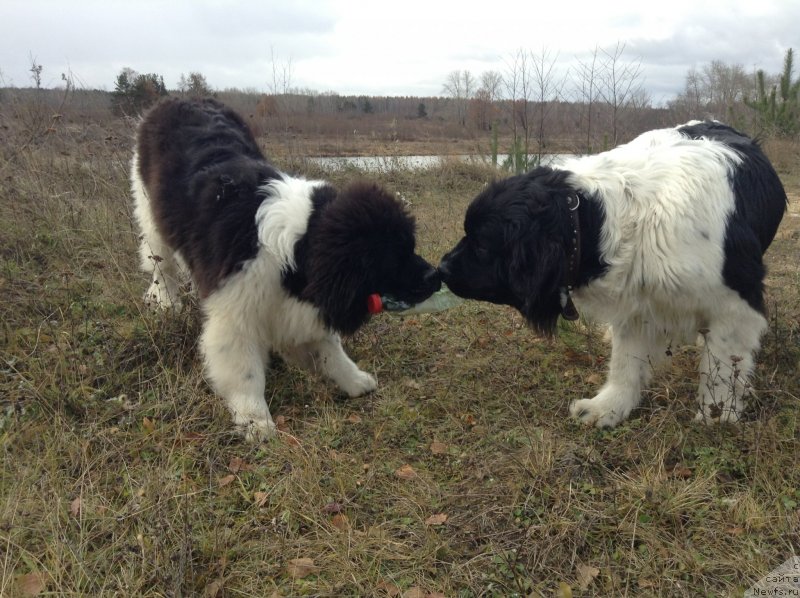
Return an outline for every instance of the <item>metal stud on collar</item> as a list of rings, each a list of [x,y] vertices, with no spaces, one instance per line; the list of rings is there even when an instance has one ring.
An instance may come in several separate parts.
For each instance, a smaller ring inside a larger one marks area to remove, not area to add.
[[[568,196],[567,201],[567,205],[569,210],[574,212],[576,210],[580,207],[580,195],[575,195],[573,196]]]

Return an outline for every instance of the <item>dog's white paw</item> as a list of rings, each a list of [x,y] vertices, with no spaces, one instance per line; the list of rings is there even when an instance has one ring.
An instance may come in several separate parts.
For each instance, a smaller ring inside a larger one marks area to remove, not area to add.
[[[176,291],[171,293],[165,284],[153,281],[143,297],[145,306],[153,310],[165,310],[172,309],[178,311],[182,308],[182,304],[180,300],[172,295],[177,295]]]
[[[737,423],[740,419],[740,413],[735,409],[727,407],[722,408],[712,405],[703,405],[697,412],[694,418],[694,422],[701,422],[709,425],[723,423]]]
[[[245,421],[235,421],[237,431],[243,435],[248,442],[257,443],[265,441],[276,435],[277,430],[276,426],[270,416],[265,419],[253,419]]]
[[[638,397],[631,400],[630,394],[623,391],[618,392],[608,388],[591,399],[582,399],[573,401],[570,406],[570,415],[587,425],[593,425],[599,428],[615,428],[619,423],[627,418],[637,401]]]
[[[356,374],[345,384],[342,385],[342,390],[347,393],[350,397],[358,397],[374,391],[377,389],[377,381],[372,375],[359,369]]]

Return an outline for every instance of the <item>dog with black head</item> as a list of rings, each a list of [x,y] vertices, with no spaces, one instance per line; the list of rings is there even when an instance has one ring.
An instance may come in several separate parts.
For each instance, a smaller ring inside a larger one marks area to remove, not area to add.
[[[368,321],[368,296],[377,293],[409,303],[421,302],[441,287],[437,270],[415,252],[415,221],[401,202],[377,184],[359,180],[339,190],[326,182],[295,177],[279,171],[266,160],[244,119],[228,107],[212,99],[195,100],[167,99],[150,110],[139,125],[131,172],[135,216],[140,230],[140,263],[152,277],[144,302],[159,309],[179,307],[181,282],[188,277],[198,293],[204,317],[200,346],[211,385],[225,401],[238,428],[252,441],[271,436],[276,429],[264,397],[267,370],[271,354],[277,353],[289,362],[324,374],[349,396],[358,396],[376,389],[376,378],[358,368],[342,349],[340,335],[353,333]]]
[[[760,339],[767,326],[763,283],[765,272],[762,257],[776,233],[788,203],[782,184],[757,142],[722,123],[694,121],[678,127],[647,132],[627,144],[601,154],[575,158],[492,183],[472,201],[465,215],[465,235],[438,266],[444,283],[458,296],[514,306],[539,332],[554,334],[559,316],[576,320],[579,307],[590,319],[611,325],[612,350],[607,381],[594,398],[573,401],[569,412],[580,421],[600,427],[616,427],[638,404],[653,367],[670,354],[673,346],[704,336],[697,397],[700,405],[696,420],[734,422],[741,416]]]

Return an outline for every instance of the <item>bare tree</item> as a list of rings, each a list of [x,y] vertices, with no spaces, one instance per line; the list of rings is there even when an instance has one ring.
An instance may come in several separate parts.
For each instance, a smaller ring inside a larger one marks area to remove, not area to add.
[[[502,77],[498,71],[485,71],[480,78],[480,86],[474,95],[471,103],[473,108],[471,111],[474,115],[475,122],[479,129],[486,130],[493,126],[496,119],[496,103],[500,98],[502,81]]]
[[[29,53],[31,65],[29,71],[31,74],[31,78],[35,85],[35,89],[41,89],[41,75],[43,70],[43,66],[36,61],[38,60]]]
[[[611,142],[613,146],[618,145],[620,134],[619,128],[622,114],[629,105],[631,99],[639,93],[643,85],[643,72],[640,59],[630,62],[623,61],[623,56],[625,49],[625,43],[618,42],[614,48],[609,50],[602,49],[603,59],[602,66],[599,76],[598,96],[609,106],[611,117]]]
[[[555,104],[561,97],[567,76],[560,76],[557,70],[557,55],[553,55],[545,48],[538,54],[520,48],[512,54],[506,63],[506,70],[502,79],[505,92],[511,111],[512,143],[512,169],[516,172],[522,172],[539,160],[547,144],[547,126],[549,115]],[[531,149],[532,141],[536,142],[537,149],[535,159],[531,162]]]
[[[591,154],[594,150],[593,141],[593,125],[595,106],[598,101],[598,80],[599,62],[598,54],[600,49],[596,46],[589,57],[585,62],[578,59],[576,71],[577,81],[575,92],[579,105],[583,111],[582,118],[585,123],[586,139],[584,151]]]
[[[466,125],[466,117],[468,101],[473,95],[475,90],[475,77],[467,70],[455,70],[449,73],[443,86],[443,92],[451,97],[455,103],[457,118],[459,122],[462,126]]]
[[[745,99],[754,92],[753,80],[746,72],[741,64],[728,65],[716,59],[698,69],[692,68],[687,72],[684,89],[669,105],[679,119],[712,117],[737,122],[744,118],[743,104]]]
[[[546,47],[538,54],[530,53],[529,60],[531,71],[532,95],[534,102],[535,121],[534,125],[535,129],[534,134],[537,145],[537,160],[540,160],[547,147],[546,125],[550,114],[554,106],[561,98],[566,81],[567,73],[559,74],[556,68],[559,54],[552,55]]]
[[[482,73],[480,79],[480,89],[485,90],[486,95],[490,102],[495,102],[500,98],[503,80],[501,72],[490,70]]]
[[[520,48],[507,59],[503,80],[505,95],[509,103],[510,113],[510,122],[512,130],[511,166],[512,170],[519,173],[527,169],[530,144],[531,98],[532,86],[528,53],[524,49]]]
[[[270,71],[267,83],[267,94],[258,102],[257,113],[264,117],[283,115],[288,119],[288,113],[290,109],[290,94],[292,90],[293,64],[291,57],[285,59],[280,57],[271,45],[270,50]],[[289,123],[287,119],[283,124],[284,128],[288,131]]]
[[[699,99],[702,99],[706,111],[719,118],[727,118],[731,115],[735,104],[743,102],[744,97],[753,91],[752,81],[741,64],[728,65],[719,60],[715,60],[703,67],[700,74],[700,81],[702,93]]]
[[[292,86],[293,67],[292,58],[282,59],[277,56],[273,46],[270,49],[271,77],[267,84],[268,90],[271,95],[286,95],[290,93]]]
[[[709,102],[726,111],[734,103],[742,100],[746,92],[748,78],[745,73],[743,66],[739,64],[728,65],[716,59],[703,68],[703,79],[710,93]]]
[[[699,116],[702,110],[701,106],[704,102],[704,92],[702,89],[701,76],[693,66],[687,74],[686,78],[685,89],[683,95],[683,103],[688,112],[687,116]]]

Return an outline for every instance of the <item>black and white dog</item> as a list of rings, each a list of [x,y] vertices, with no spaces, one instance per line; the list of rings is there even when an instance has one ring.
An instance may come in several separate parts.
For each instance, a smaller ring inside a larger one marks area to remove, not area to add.
[[[426,298],[441,286],[437,270],[415,253],[415,224],[400,202],[376,184],[356,182],[339,191],[325,182],[292,177],[276,170],[265,159],[245,122],[234,111],[214,100],[187,101],[170,99],[154,107],[140,123],[131,172],[136,217],[141,230],[141,267],[153,276],[144,300],[163,309],[177,305],[182,275],[188,272],[199,296],[205,317],[201,341],[207,374],[215,391],[224,398],[237,426],[253,441],[270,436],[276,429],[265,401],[265,373],[272,351],[296,364],[323,372],[351,397],[375,390],[376,379],[359,369],[344,352],[339,335],[352,333],[368,320],[367,296],[379,292],[413,304]]]
[[[572,300],[592,319],[611,324],[612,350],[608,380],[594,398],[573,401],[569,412],[584,423],[611,428],[625,419],[638,404],[643,386],[649,382],[652,366],[662,360],[674,344],[696,339],[699,330],[706,337],[700,371],[698,420],[735,422],[739,419],[761,337],[766,328],[762,256],[773,239],[788,202],[780,180],[756,142],[722,123],[694,121],[676,128],[651,131],[622,146],[602,154],[570,159],[555,167],[538,167],[529,173],[493,183],[473,200],[465,215],[465,236],[440,262],[442,279],[457,295],[516,307],[537,330],[553,333],[559,315],[574,319],[578,315]]]

